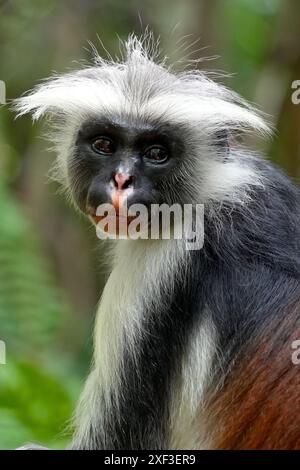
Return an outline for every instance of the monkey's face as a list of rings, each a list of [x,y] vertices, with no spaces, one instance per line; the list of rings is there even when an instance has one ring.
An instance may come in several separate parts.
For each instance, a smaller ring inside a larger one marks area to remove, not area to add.
[[[125,58],[122,62],[104,61],[97,56],[95,66],[54,77],[37,87],[29,94],[16,101],[15,106],[20,115],[32,112],[35,120],[46,114],[53,129],[51,136],[58,156],[55,175],[68,191],[79,208],[97,222],[97,208],[104,204],[112,204],[118,217],[123,207],[141,204],[148,207],[165,203],[170,206],[174,204],[207,204],[242,200],[246,186],[257,183],[257,174],[235,156],[233,135],[245,131],[267,131],[267,127],[258,115],[233,93],[226,88],[213,82],[205,73],[194,71],[174,73],[163,62],[156,64],[148,53],[144,43],[132,36],[126,44]]]
[[[133,204],[143,204],[149,210],[151,205],[165,203],[170,204],[182,202],[183,198],[183,185],[176,184],[183,163],[184,144],[178,133],[178,129],[174,126],[134,121],[127,119],[110,119],[106,118],[89,120],[82,125],[77,135],[74,153],[69,157],[68,168],[69,181],[74,200],[82,211],[88,215],[97,223],[99,219],[96,213],[98,207],[103,204],[110,204],[114,207],[117,218],[121,216],[124,207],[130,208]]]

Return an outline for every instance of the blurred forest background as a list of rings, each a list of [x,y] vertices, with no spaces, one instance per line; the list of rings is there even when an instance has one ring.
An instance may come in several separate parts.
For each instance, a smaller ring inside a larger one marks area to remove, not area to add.
[[[87,371],[91,353],[91,330],[97,303],[104,281],[104,271],[94,230],[69,207],[53,182],[48,181],[47,176],[53,158],[41,136],[42,124],[33,126],[28,117],[16,121],[7,107],[0,107],[0,339],[7,343],[7,365],[0,365],[0,449],[13,448],[27,441],[37,441],[57,449],[63,447],[68,438],[65,428],[74,407]],[[277,131],[273,139],[263,144],[263,151],[295,178],[300,178],[300,106],[291,104],[292,81],[300,78],[300,2],[296,0],[77,0],[0,0],[0,79],[6,82],[7,99],[15,98],[54,71],[61,72],[77,66],[76,61],[89,60],[91,56],[87,40],[91,40],[102,51],[97,34],[111,53],[118,52],[118,36],[124,39],[130,32],[140,33],[147,24],[161,39],[161,44],[167,55],[174,59],[219,56],[202,64],[203,68],[226,71],[232,74],[224,82],[270,115]],[[196,39],[200,40],[186,51],[184,43],[191,44]]]

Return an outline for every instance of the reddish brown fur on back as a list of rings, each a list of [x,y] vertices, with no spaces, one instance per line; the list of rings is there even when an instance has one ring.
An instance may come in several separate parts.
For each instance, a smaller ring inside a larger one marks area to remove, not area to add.
[[[259,345],[250,357],[242,357],[227,377],[224,387],[210,406],[209,415],[217,430],[213,431],[214,439],[214,448],[223,449],[300,449],[300,365],[294,365],[292,361],[292,342],[300,338],[300,326],[299,321],[300,305],[288,312],[283,313],[283,321],[278,325],[270,324],[259,337]]]

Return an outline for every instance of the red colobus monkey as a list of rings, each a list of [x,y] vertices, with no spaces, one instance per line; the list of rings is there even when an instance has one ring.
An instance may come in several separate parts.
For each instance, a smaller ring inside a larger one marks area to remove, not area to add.
[[[245,132],[268,133],[268,128],[258,113],[241,98],[200,71],[174,72],[158,59],[146,40],[129,36],[122,61],[106,61],[97,56],[91,67],[52,78],[15,102],[18,115],[32,113],[35,120],[45,115],[50,118],[57,154],[57,174],[76,205],[96,223],[99,219],[95,212],[101,203],[111,203],[115,206],[139,204],[204,204],[204,246],[198,250],[185,250],[185,240],[168,240],[120,239],[112,242],[111,272],[104,290],[96,319],[94,361],[76,412],[72,449],[300,449],[300,369],[292,361],[292,343],[300,337],[300,194],[298,189],[279,169],[239,144],[233,136]]]

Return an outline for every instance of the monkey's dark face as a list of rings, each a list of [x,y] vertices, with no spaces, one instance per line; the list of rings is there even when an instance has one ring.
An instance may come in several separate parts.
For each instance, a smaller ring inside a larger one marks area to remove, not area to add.
[[[96,210],[100,204],[112,204],[118,214],[125,203],[129,209],[132,204],[143,204],[148,208],[153,204],[159,204],[164,203],[171,204],[181,201],[179,196],[180,188],[178,188],[178,198],[172,175],[178,174],[182,161],[184,146],[174,126],[130,122],[125,120],[94,119],[84,123],[78,133],[75,145],[75,151],[69,159],[68,170],[70,184],[74,199],[81,210],[93,218],[97,222]]]

